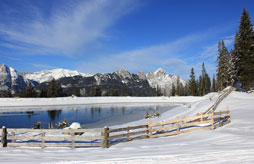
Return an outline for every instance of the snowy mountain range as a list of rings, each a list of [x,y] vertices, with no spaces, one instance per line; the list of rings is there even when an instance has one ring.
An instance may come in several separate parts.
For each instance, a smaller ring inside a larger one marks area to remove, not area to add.
[[[108,90],[113,87],[119,90],[124,87],[133,92],[146,92],[145,96],[148,95],[149,90],[153,89],[153,93],[158,86],[160,88],[164,95],[170,95],[172,84],[176,85],[178,77],[183,86],[187,83],[184,80],[177,76],[171,75],[161,68],[160,68],[154,72],[150,72],[146,74],[142,72],[138,72],[137,74],[131,74],[126,70],[122,68],[115,72],[111,73],[103,73],[105,74],[98,73],[94,75],[81,73],[77,71],[62,69],[44,70],[39,72],[27,73],[19,73],[13,68],[7,66],[3,64],[0,64],[0,92],[10,89],[14,92],[18,92],[26,88],[30,82],[39,88],[45,88],[52,79],[54,78],[61,84],[63,88],[77,88],[81,90],[84,89],[88,90],[89,87],[94,86],[101,86],[105,89]]]
[[[80,76],[87,77],[91,76],[93,75],[80,73],[78,71],[74,71],[65,69],[54,69],[52,70],[44,70],[39,72],[29,73],[22,73],[24,78],[25,79],[34,81],[38,83],[48,82],[52,80],[54,77],[57,80],[61,78],[66,77]]]

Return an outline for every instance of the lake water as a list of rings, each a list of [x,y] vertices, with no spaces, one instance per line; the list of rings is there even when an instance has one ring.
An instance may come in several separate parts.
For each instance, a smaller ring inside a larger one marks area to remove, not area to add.
[[[18,112],[4,112],[0,113],[0,127],[5,126],[8,128],[32,128],[39,119],[42,124],[42,128],[48,128],[50,121],[54,126],[60,121],[67,119],[70,124],[73,122],[78,122],[82,125],[86,125],[89,128],[99,127],[110,126],[117,124],[121,124],[142,119],[146,113],[147,109],[151,115],[155,110],[159,110],[161,114],[171,109],[176,106],[161,106],[155,105],[153,106],[122,106],[118,107],[100,106],[80,106],[66,107],[62,107],[55,109],[30,109],[27,111],[22,110]],[[104,119],[104,123],[99,126],[95,126],[97,122],[103,122]]]

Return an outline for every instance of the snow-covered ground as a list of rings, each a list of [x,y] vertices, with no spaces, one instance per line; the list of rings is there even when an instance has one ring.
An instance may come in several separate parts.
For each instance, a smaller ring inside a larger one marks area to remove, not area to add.
[[[205,98],[203,97],[197,97],[189,96],[187,97],[76,97],[44,98],[0,98],[0,110],[3,109],[14,107],[37,107],[58,106],[83,105],[125,105],[132,104],[130,105],[158,104],[162,104],[183,103],[190,103],[202,100]]]
[[[103,164],[112,163],[116,164],[125,163],[132,164],[139,163],[143,164],[152,163],[218,163],[254,163],[254,114],[253,110],[254,102],[254,94],[249,94],[237,92],[232,92],[226,99],[222,101],[216,110],[225,110],[228,105],[231,112],[231,123],[215,130],[200,130],[175,136],[147,139],[118,144],[107,149],[99,148],[83,148],[72,150],[69,148],[48,148],[44,149],[38,148],[0,148],[0,163],[54,163],[61,164],[98,163]],[[215,92],[201,98],[185,97],[173,97],[167,98],[160,102],[175,100],[174,102],[185,102],[185,104],[163,113],[162,117],[152,120],[154,122],[173,119],[177,115],[181,116],[188,115],[194,115],[198,112],[204,111],[213,104],[218,96]],[[13,100],[7,99],[0,100],[1,106],[6,106]],[[148,122],[147,120],[141,120],[128,123],[128,125],[135,125]],[[154,102],[158,99],[163,98],[149,98]],[[122,102],[112,98],[111,102]],[[19,106],[30,104],[20,102]],[[100,99],[94,98],[94,103]],[[122,127],[127,125],[118,125]],[[5,101],[4,105],[1,104]]]

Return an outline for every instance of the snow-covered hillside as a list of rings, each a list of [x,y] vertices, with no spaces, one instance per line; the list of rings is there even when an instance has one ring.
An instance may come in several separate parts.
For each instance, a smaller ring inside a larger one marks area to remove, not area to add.
[[[48,82],[55,78],[56,80],[61,78],[66,77],[80,76],[87,77],[92,76],[93,75],[80,73],[77,71],[73,71],[65,69],[54,69],[52,70],[44,70],[39,72],[27,73],[24,74],[24,78],[30,80],[35,81],[39,83]]]
[[[161,88],[162,92],[166,93],[163,95],[169,95],[173,84],[176,86],[178,77],[180,82],[183,86],[187,83],[186,82],[178,76],[172,75],[171,75],[164,70],[165,69],[160,68],[154,72],[150,72],[146,74],[146,77],[151,87],[156,88],[157,86]]]

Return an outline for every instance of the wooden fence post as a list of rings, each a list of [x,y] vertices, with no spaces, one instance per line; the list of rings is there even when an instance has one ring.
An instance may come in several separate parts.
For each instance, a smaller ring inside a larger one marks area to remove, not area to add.
[[[147,123],[146,127],[147,131],[146,130],[147,138],[149,138],[149,125]]]
[[[45,132],[42,131],[41,142],[42,142],[41,147],[43,150],[45,147]]]
[[[15,138],[15,132],[11,132],[13,138],[14,136]],[[17,141],[14,139],[12,139],[12,143],[15,143]]]
[[[211,116],[211,130],[214,130],[214,111],[212,109]]]
[[[149,138],[152,138],[152,123],[150,118],[149,121]]]
[[[130,126],[128,126],[127,129],[127,140],[130,141],[130,137],[129,134],[130,130]]]
[[[71,133],[72,139],[72,149],[75,149],[75,134],[73,129]]]
[[[181,134],[180,133],[180,129],[179,120],[179,116],[176,116],[177,126],[177,135]]]
[[[228,105],[227,108],[227,120],[230,124],[231,121],[230,120],[230,111]]]
[[[8,140],[7,139],[7,129],[4,125],[2,128],[2,138],[1,136],[2,147],[7,147]]]
[[[104,148],[108,148],[109,146],[109,140],[108,142],[109,132],[108,134],[109,129],[106,125],[104,128],[103,137],[104,135],[102,147]]]
[[[201,124],[203,121],[203,114],[205,113],[201,112]]]

